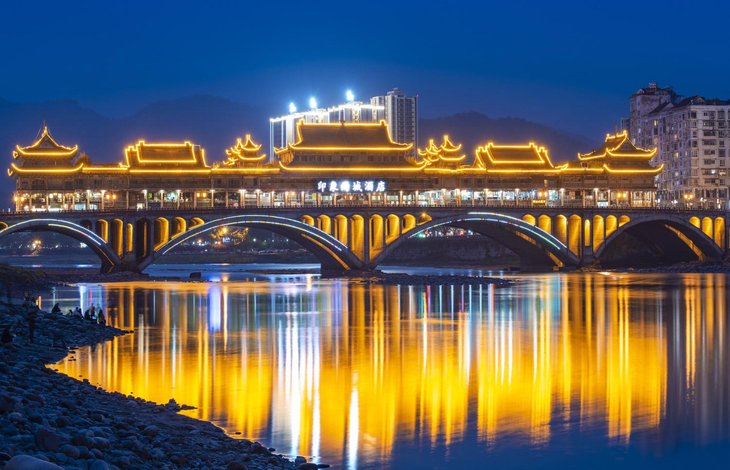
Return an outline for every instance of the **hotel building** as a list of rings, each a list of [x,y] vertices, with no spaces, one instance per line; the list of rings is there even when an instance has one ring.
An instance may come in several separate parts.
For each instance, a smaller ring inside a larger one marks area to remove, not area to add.
[[[637,146],[657,148],[654,163],[665,167],[657,176],[658,200],[675,205],[692,205],[709,208],[722,208],[728,205],[728,166],[730,143],[730,101],[707,99],[700,96],[681,97],[670,87],[660,87],[653,83],[640,89],[630,97],[630,115],[625,126]]]
[[[654,178],[663,168],[649,164],[656,152],[635,147],[625,132],[607,136],[602,146],[571,161],[555,165],[546,148],[536,144],[502,145],[487,141],[469,154],[447,136],[431,140],[423,149],[415,149],[413,143],[400,143],[391,138],[387,123],[310,123],[300,119],[296,124],[296,139],[277,149],[270,160],[249,135],[239,139],[222,155],[210,163],[203,148],[191,142],[151,143],[140,141],[124,149],[122,161],[114,164],[98,164],[80,151],[78,145],[68,146],[55,141],[47,127],[43,128],[35,142],[27,146],[16,146],[8,172],[16,181],[14,199],[16,211],[97,210],[163,208],[214,208],[273,207],[322,205],[498,205],[602,207],[617,206],[651,207],[655,199]]]

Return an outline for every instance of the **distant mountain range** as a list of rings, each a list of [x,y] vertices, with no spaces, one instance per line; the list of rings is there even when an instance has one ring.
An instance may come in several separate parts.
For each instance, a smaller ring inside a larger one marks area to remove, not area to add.
[[[59,143],[68,145],[79,144],[81,151],[88,153],[96,162],[114,162],[122,160],[124,147],[141,139],[149,141],[174,140],[190,140],[203,145],[209,162],[223,159],[225,149],[235,142],[235,138],[250,132],[256,141],[268,147],[268,118],[266,110],[252,107],[215,96],[198,95],[184,98],[156,102],[125,118],[114,118],[102,115],[71,100],[64,100],[33,103],[15,103],[0,99],[0,154],[5,163],[0,166],[7,167],[11,158],[11,152],[16,144],[27,145],[33,142],[44,120]],[[461,142],[470,154],[477,146],[490,140],[499,143],[518,143],[532,141],[547,146],[555,162],[573,158],[578,151],[586,151],[600,143],[598,138],[594,143],[583,137],[518,118],[491,118],[476,111],[446,117],[421,119],[419,129],[420,145],[425,144],[430,136],[438,139],[447,132],[455,143]],[[0,180],[0,208],[9,206],[12,180],[3,176]]]

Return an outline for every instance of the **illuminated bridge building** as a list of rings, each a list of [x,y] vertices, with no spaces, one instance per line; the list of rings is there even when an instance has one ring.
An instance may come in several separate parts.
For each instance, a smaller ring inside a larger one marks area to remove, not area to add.
[[[45,127],[37,141],[26,147],[16,146],[8,173],[16,180],[15,213],[0,216],[0,237],[19,231],[49,230],[67,234],[91,246],[103,260],[103,268],[141,270],[178,245],[206,231],[228,225],[246,225],[267,229],[296,241],[321,259],[324,267],[335,270],[372,269],[408,238],[437,227],[452,226],[486,235],[518,253],[525,266],[567,267],[594,262],[623,231],[633,233],[671,260],[722,258],[727,245],[725,213],[715,210],[665,210],[654,207],[654,178],[661,168],[649,165],[655,151],[635,148],[625,133],[607,136],[603,146],[566,163],[554,164],[545,148],[533,143],[503,146],[488,141],[470,156],[446,136],[414,152],[411,145],[392,141],[385,123],[299,124],[295,142],[277,150],[272,164],[249,135],[237,141],[220,161],[209,164],[203,148],[192,143],[138,143],[125,148],[123,162],[98,165],[76,147],[60,145]]]
[[[9,174],[16,179],[15,206],[17,211],[46,211],[132,208],[200,208],[223,207],[366,204],[371,205],[506,205],[527,204],[537,206],[566,205],[607,207],[614,206],[649,207],[654,199],[654,177],[661,170],[648,164],[655,152],[634,148],[626,134],[609,135],[601,148],[570,162],[556,165],[550,159],[547,149],[532,143],[521,145],[498,145],[490,142],[480,147],[471,158],[446,136],[438,144],[432,140],[412,158],[411,145],[392,142],[384,122],[371,124],[306,124],[299,122],[297,142],[276,150],[276,163],[269,164],[259,145],[247,136],[228,149],[224,161],[208,164],[204,149],[192,143],[148,143],[141,141],[125,149],[123,162],[115,164],[95,164],[75,146],[57,144],[46,127],[33,145],[15,148]]]

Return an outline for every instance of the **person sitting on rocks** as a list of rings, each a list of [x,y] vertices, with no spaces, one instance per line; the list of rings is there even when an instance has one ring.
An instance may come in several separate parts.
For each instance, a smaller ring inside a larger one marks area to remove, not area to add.
[[[100,325],[105,325],[106,323],[106,319],[104,315],[103,311],[100,306],[97,312],[97,316],[98,322]]]
[[[96,307],[92,304],[90,308],[90,318],[92,321],[96,321]]]
[[[91,319],[90,309],[86,309],[83,315],[83,318],[88,321],[92,320]]]
[[[69,308],[66,315],[68,316],[72,316],[74,314],[74,310],[70,308]]]
[[[84,317],[84,315],[80,307],[77,306],[74,312],[75,312],[75,314],[83,319]]]
[[[60,314],[62,311],[59,303],[56,303],[53,307],[51,311],[51,313],[56,314]]]
[[[6,326],[3,330],[2,335],[0,340],[4,346],[6,346],[12,344],[13,342],[14,337],[10,331],[10,326]]]

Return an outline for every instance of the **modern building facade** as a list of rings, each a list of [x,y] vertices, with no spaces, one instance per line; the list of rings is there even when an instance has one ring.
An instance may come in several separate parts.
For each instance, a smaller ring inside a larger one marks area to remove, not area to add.
[[[275,151],[273,162],[269,160],[249,135],[235,143],[215,162],[209,163],[203,148],[191,142],[155,143],[139,142],[126,148],[121,162],[114,164],[96,164],[76,146],[65,146],[55,141],[46,126],[32,145],[16,147],[8,173],[16,180],[15,207],[17,211],[53,211],[114,209],[318,206],[401,205],[415,206],[456,205],[616,207],[652,207],[655,200],[654,178],[663,168],[649,165],[656,152],[635,147],[625,133],[607,136],[602,146],[567,163],[553,164],[546,148],[532,143],[521,145],[501,145],[488,141],[470,155],[446,136],[415,152],[413,143],[399,143],[391,138],[387,123],[308,123],[300,119],[296,124],[296,139]]]
[[[709,208],[726,208],[728,203],[728,185],[730,181],[728,174],[730,139],[730,101],[704,98],[700,96],[682,97],[670,87],[659,87],[655,82],[646,87],[640,89],[630,97],[630,116],[624,126],[629,132],[633,141],[637,146],[658,149],[653,163],[665,167],[657,176],[658,200],[677,205],[692,205]]]
[[[395,88],[387,93],[385,96],[378,96],[371,98],[371,104],[384,107],[385,113],[385,119],[390,130],[390,135],[392,139],[398,142],[418,144],[418,96],[408,96],[399,89]]]

